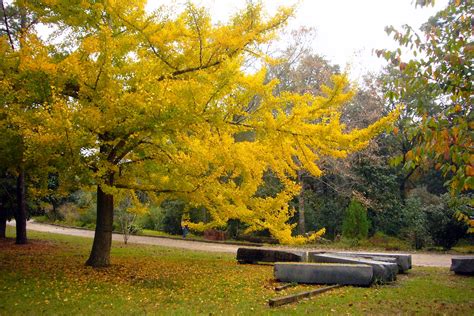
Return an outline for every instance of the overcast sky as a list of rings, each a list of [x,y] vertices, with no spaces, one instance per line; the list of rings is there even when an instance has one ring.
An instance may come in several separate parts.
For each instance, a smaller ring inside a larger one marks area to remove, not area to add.
[[[262,1],[270,15],[278,6],[299,3],[295,17],[289,23],[289,29],[296,29],[300,26],[314,27],[317,33],[313,41],[314,52],[324,56],[334,64],[339,64],[344,69],[349,64],[351,77],[356,80],[367,71],[378,71],[385,62],[373,55],[372,50],[382,48],[396,48],[396,43],[388,37],[384,30],[384,26],[391,25],[398,27],[404,24],[408,24],[417,29],[430,17],[447,5],[448,0],[437,0],[434,7],[415,8],[414,0],[299,0],[266,0]],[[234,12],[244,7],[246,0],[195,0],[194,3],[207,7],[215,21],[224,21]],[[183,0],[166,1],[160,0],[149,0],[148,7],[152,9],[163,3],[173,3],[180,7],[187,1]]]

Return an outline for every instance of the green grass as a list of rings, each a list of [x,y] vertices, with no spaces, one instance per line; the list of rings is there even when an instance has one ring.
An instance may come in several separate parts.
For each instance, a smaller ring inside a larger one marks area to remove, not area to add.
[[[310,289],[316,287],[299,285],[279,293],[272,289],[279,284],[274,281],[271,265],[237,265],[233,255],[198,252],[152,246],[114,244],[112,254],[113,265],[105,269],[93,269],[84,265],[91,246],[91,239],[34,232],[30,232],[31,243],[23,246],[14,245],[12,239],[0,243],[0,315],[36,314],[55,315],[123,315],[158,314],[162,315],[217,314],[233,315],[292,314],[296,315],[311,314],[415,314],[441,314],[468,315],[474,310],[474,278],[454,275],[445,268],[420,268],[416,267],[393,284],[368,288],[344,287],[298,303],[276,308],[268,308],[268,299]],[[7,235],[14,235],[10,227]]]
[[[147,229],[141,229],[138,235],[153,236],[162,237],[177,238],[181,238],[181,235],[174,235],[167,233],[163,231],[159,231]],[[205,239],[201,236],[195,235],[191,233],[190,232],[187,236],[188,240],[190,238],[192,239],[203,240]]]

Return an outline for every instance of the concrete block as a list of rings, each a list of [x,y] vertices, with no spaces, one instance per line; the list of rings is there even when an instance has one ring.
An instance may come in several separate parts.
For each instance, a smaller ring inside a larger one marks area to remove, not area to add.
[[[372,260],[364,258],[359,257],[343,256],[343,254],[312,252],[308,252],[308,258],[309,262],[324,263],[331,263],[354,264],[363,264],[371,266],[373,269],[373,278],[372,282],[376,282],[385,283],[390,282],[396,280],[396,276],[398,272],[398,268],[397,264]]]
[[[337,284],[344,285],[369,286],[373,283],[373,269],[371,266],[362,264],[342,264],[302,263],[277,262],[274,267],[274,274],[276,279],[282,282],[291,282],[315,284]]]
[[[410,254],[388,253],[369,253],[349,252],[336,252],[343,255],[360,257],[369,258],[373,260],[380,261],[385,261],[384,257],[385,258],[395,258],[399,269],[399,273],[403,273],[412,268],[412,258]]]
[[[307,252],[303,251],[291,251],[271,249],[259,248],[238,248],[237,253],[237,260],[241,263],[269,262],[303,262],[307,260]]]
[[[452,257],[452,262],[450,270],[455,272],[456,274],[473,275],[474,275],[474,256],[455,256],[457,257]]]

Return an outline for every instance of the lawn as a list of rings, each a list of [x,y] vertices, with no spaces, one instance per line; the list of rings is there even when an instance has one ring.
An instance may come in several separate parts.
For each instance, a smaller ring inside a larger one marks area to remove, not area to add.
[[[272,273],[272,265],[238,265],[232,255],[188,251],[154,246],[114,244],[112,254],[113,266],[105,269],[95,269],[84,266],[91,244],[90,239],[42,233],[30,232],[31,244],[15,246],[12,239],[0,242],[0,315],[31,314],[67,314],[71,315],[82,314],[93,315],[138,314],[207,314],[245,315],[266,314],[383,314],[406,313],[468,315],[474,310],[474,277],[455,276],[445,268],[415,268],[392,284],[367,288],[343,287],[298,303],[276,308],[268,308],[268,299],[287,294],[315,288],[315,286],[298,286],[279,293],[274,291],[275,283]],[[12,236],[13,232],[10,227],[7,235]]]

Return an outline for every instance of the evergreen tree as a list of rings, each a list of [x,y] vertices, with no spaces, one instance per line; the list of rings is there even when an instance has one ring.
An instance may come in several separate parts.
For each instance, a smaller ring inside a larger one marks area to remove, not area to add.
[[[368,237],[369,223],[367,216],[367,211],[365,207],[361,203],[354,199],[352,199],[346,211],[343,224],[343,236],[348,238],[365,239]]]

